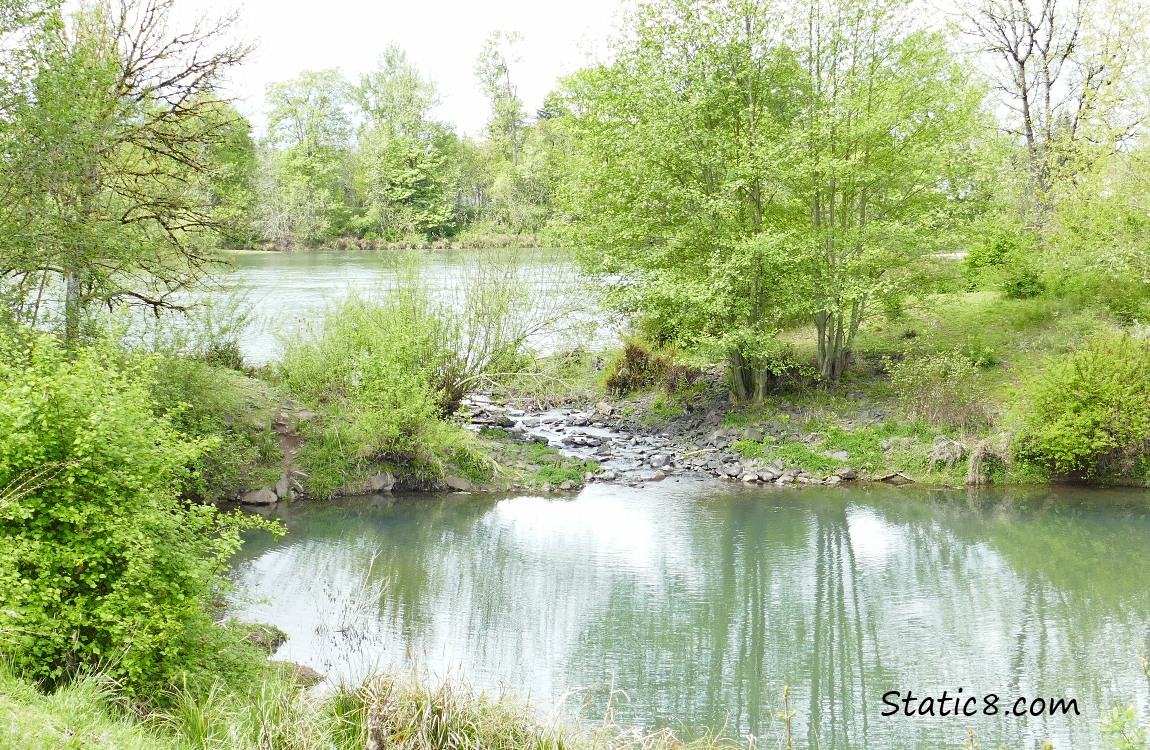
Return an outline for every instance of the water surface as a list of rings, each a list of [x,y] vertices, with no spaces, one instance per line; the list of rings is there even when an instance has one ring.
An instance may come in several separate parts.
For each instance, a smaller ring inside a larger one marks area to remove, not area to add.
[[[720,728],[732,736],[776,737],[782,687],[790,686],[800,748],[957,747],[972,727],[981,746],[1031,747],[1049,737],[1059,749],[1097,747],[1099,713],[1112,705],[1135,703],[1144,723],[1150,715],[1150,687],[1138,661],[1150,629],[1150,501],[1123,493],[1053,491],[970,497],[964,492],[870,489],[757,489],[683,479],[637,489],[592,484],[575,498],[449,496],[287,507],[279,511],[292,533],[278,543],[254,537],[238,564],[242,616],[276,623],[292,636],[279,655],[344,679],[414,663],[436,675],[457,675],[484,689],[508,685],[540,708],[602,718],[610,702],[616,721],[648,727]],[[881,716],[887,690],[937,695],[961,687],[966,695],[997,694],[1004,709],[1018,697],[1076,699],[1082,716],[1029,718],[898,718]]]
[[[280,354],[279,337],[301,330],[321,317],[324,310],[353,292],[368,298],[386,295],[396,282],[396,268],[403,256],[393,252],[311,251],[303,252],[247,252],[230,254],[234,269],[222,279],[225,289],[245,289],[247,303],[253,307],[254,324],[240,343],[247,362],[264,365]],[[538,295],[545,299],[535,312],[542,315],[563,314],[569,323],[589,320],[587,288],[566,258],[565,250],[488,251],[439,251],[419,253],[419,278],[432,294],[448,302],[457,302],[459,295],[484,261],[507,270],[512,262],[522,295]],[[583,333],[572,326],[552,326],[537,344],[545,352],[574,344],[566,338]]]

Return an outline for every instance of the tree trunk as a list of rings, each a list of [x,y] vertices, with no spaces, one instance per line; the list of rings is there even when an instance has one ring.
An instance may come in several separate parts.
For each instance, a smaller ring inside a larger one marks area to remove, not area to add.
[[[72,345],[78,341],[80,329],[80,320],[82,309],[81,284],[80,276],[75,270],[70,268],[66,273],[66,292],[64,309],[65,315],[65,344]]]

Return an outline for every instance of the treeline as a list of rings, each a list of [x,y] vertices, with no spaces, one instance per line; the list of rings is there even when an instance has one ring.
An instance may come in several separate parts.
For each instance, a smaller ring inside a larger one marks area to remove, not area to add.
[[[251,198],[248,240],[316,245],[341,237],[416,244],[469,234],[483,241],[495,235],[532,235],[541,231],[549,218],[552,195],[558,176],[548,110],[529,118],[513,83],[517,35],[496,33],[489,37],[476,64],[476,77],[490,103],[491,113],[483,140],[458,135],[452,125],[435,119],[432,112],[439,99],[434,83],[423,77],[401,48],[391,44],[380,57],[377,68],[350,81],[337,70],[307,71],[292,79],[267,86],[268,125],[265,139],[251,146]]]

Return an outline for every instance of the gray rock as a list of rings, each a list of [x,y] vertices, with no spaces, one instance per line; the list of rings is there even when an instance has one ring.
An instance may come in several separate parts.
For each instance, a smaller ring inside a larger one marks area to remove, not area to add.
[[[574,485],[571,480],[565,480],[559,485],[559,489],[565,491],[573,489]]]
[[[613,407],[606,402],[600,402],[596,404],[595,410],[601,415],[604,416],[610,416],[613,411]]]
[[[365,494],[390,492],[395,484],[395,478],[388,472],[383,472],[367,479],[364,483]]]
[[[762,429],[755,427],[749,427],[744,429],[742,435],[742,439],[747,441],[760,442],[763,440],[764,434]]]
[[[843,481],[852,481],[858,478],[858,474],[857,471],[849,467],[843,467],[836,470],[835,474],[839,476]]]
[[[830,458],[840,461],[845,461],[849,459],[849,453],[846,451],[837,451],[828,454]]]
[[[834,486],[840,484],[844,479],[837,474],[828,476],[825,480],[826,484]]]
[[[774,469],[780,472],[785,471],[785,466],[783,460],[780,458],[776,458],[771,465]]]
[[[308,410],[302,410],[295,412],[295,418],[300,421],[304,422],[314,420],[319,416],[316,412]]]
[[[468,479],[457,476],[448,476],[443,479],[444,484],[450,489],[458,491],[469,492],[473,490],[473,485]]]
[[[600,475],[600,480],[608,482],[617,480],[617,473],[613,471],[607,471]]]
[[[966,446],[957,441],[949,439],[941,435],[942,440],[936,438],[928,454],[930,464],[932,469],[939,464],[944,464],[949,468],[953,468],[955,464],[965,459],[967,454]]]
[[[277,482],[274,489],[275,493],[280,500],[292,500],[291,494],[292,488],[291,483],[291,479],[287,474],[283,474]]]
[[[665,454],[657,453],[650,457],[649,462],[650,466],[655,469],[661,469],[669,463],[669,459]]]
[[[263,506],[276,504],[279,499],[276,493],[272,490],[268,488],[261,488],[261,489],[246,493],[241,497],[240,502],[244,504]]]

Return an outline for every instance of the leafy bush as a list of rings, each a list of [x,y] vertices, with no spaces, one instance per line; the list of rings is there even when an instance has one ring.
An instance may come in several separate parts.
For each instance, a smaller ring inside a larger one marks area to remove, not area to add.
[[[653,386],[661,380],[670,364],[667,359],[653,352],[646,345],[634,339],[626,340],[622,354],[614,361],[605,381],[608,391],[616,395],[623,395]]]
[[[986,404],[981,400],[985,391],[979,380],[979,369],[967,357],[957,351],[904,359],[890,368],[891,383],[907,416],[913,419],[922,419],[936,426],[948,425],[960,428],[975,428],[985,425],[989,420]]]
[[[233,371],[180,356],[165,356],[152,359],[154,372],[149,389],[157,414],[166,416],[177,430],[185,436],[204,439],[204,450],[196,457],[184,479],[181,493],[190,497],[211,500],[237,497],[247,490],[272,484],[280,474],[282,458],[278,438],[272,428],[272,406],[269,396],[257,388],[258,384]]]
[[[1100,337],[1062,359],[1052,362],[1025,385],[1018,408],[1020,428],[1014,444],[1014,453],[1018,460],[1036,465],[1057,476],[1075,479],[1120,479],[1142,474],[1150,442],[1150,350],[1145,343],[1129,337],[1109,335]]]
[[[52,338],[0,338],[0,535],[6,541],[0,549],[0,645],[16,669],[45,684],[59,684],[81,671],[99,666],[132,691],[160,684],[175,674],[192,655],[202,653],[198,639],[212,627],[207,609],[223,584],[224,561],[238,548],[241,519],[220,516],[212,507],[182,505],[176,494],[189,465],[209,446],[203,441],[185,439],[164,417],[156,416],[147,386],[148,366],[128,372],[117,363],[117,354],[88,348],[67,353]]]
[[[1039,296],[1044,290],[1044,285],[1034,265],[1034,258],[1038,248],[1037,238],[1032,231],[1016,227],[997,227],[970,250],[963,263],[969,288],[986,287],[998,287],[1010,299],[1024,299]]]

